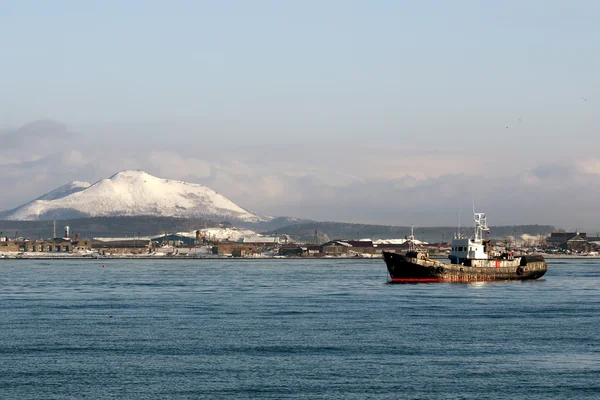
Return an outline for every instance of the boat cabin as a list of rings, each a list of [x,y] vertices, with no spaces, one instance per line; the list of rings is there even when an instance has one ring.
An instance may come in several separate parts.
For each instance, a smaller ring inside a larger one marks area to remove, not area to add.
[[[449,258],[452,264],[461,264],[468,259],[489,259],[486,243],[480,242],[476,242],[470,239],[453,239],[451,251]]]
[[[484,260],[489,259],[489,250],[488,248],[489,240],[484,240],[483,237],[484,232],[489,232],[486,222],[486,217],[484,213],[474,213],[475,228],[473,236],[470,238],[465,238],[457,234],[455,238],[452,241],[452,246],[450,255],[448,257],[452,264],[463,264],[468,260]]]

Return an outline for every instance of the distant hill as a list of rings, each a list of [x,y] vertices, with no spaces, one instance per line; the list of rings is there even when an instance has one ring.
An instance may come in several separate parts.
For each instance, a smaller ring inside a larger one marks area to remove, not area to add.
[[[316,222],[314,221],[305,219],[301,219],[289,217],[277,217],[270,220],[264,221],[260,221],[256,222],[240,220],[228,219],[233,225],[240,228],[251,229],[257,232],[267,232],[265,231],[273,232],[284,227],[300,224],[308,224]]]
[[[410,227],[404,226],[395,226],[345,223],[337,222],[307,222],[280,227],[275,230],[264,232],[265,235],[273,235],[276,230],[278,234],[287,234],[295,240],[303,242],[314,242],[316,229],[319,242],[336,239],[346,239],[369,238],[378,239],[403,238],[410,233]],[[548,225],[523,225],[519,226],[495,226],[490,228],[490,238],[503,238],[507,236],[519,236],[525,234],[534,236],[545,235],[555,231],[555,227]],[[457,227],[414,227],[415,238],[429,242],[449,242],[456,232]],[[472,227],[461,228],[462,234],[468,235],[472,234]]]
[[[78,232],[82,238],[103,237],[133,237],[134,235],[145,236],[174,232],[191,231],[208,227],[217,227],[219,223],[209,220],[198,218],[183,218],[140,216],[138,217],[105,217],[83,218],[56,221],[57,236],[63,236],[64,226],[70,226],[72,238]],[[16,235],[33,239],[53,237],[53,221],[5,221],[0,221],[0,231],[2,235],[13,239]]]
[[[126,170],[118,173],[107,179],[103,179],[93,184],[85,182],[72,182],[19,207],[12,210],[0,212],[0,219],[29,221],[40,220],[68,219],[90,217],[143,216],[162,216],[188,218],[233,219],[252,222],[268,221],[270,218],[260,216],[244,209],[222,195],[203,185],[159,178],[138,170]]]
[[[213,220],[202,218],[188,218],[141,216],[131,216],[127,217],[99,217],[56,220],[57,235],[61,236],[66,225],[70,226],[72,236],[78,232],[82,238],[101,237],[133,237],[134,234],[144,236],[185,231],[222,226],[234,226],[260,232],[267,236],[288,234],[294,240],[310,243],[314,242],[316,229],[319,243],[334,239],[346,239],[367,238],[380,239],[403,238],[410,233],[410,227],[332,222],[319,222],[283,217],[257,223],[229,219],[221,220]],[[2,220],[0,224],[0,231],[5,236],[11,237],[48,238],[52,236],[53,221],[24,221]],[[533,236],[546,235],[556,230],[552,225],[523,225],[521,226],[503,226],[491,227],[491,238],[502,238],[515,235],[519,237],[524,234]],[[456,231],[456,227],[415,227],[414,232],[417,239],[430,242],[450,241]],[[462,228],[462,233],[471,235],[472,227]]]

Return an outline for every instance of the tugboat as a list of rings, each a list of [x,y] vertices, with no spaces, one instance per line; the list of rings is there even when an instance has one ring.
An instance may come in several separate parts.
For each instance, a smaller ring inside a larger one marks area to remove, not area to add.
[[[485,213],[474,213],[474,233],[470,238],[466,238],[459,234],[454,237],[448,263],[430,259],[428,253],[417,245],[411,227],[411,235],[407,238],[409,248],[405,255],[383,251],[383,257],[386,263],[389,275],[392,283],[450,282],[471,282],[517,280],[530,280],[542,277],[547,272],[547,264],[542,255],[523,255],[517,256],[508,251],[500,254],[494,254],[489,241],[484,239],[484,232],[489,232],[486,221]]]

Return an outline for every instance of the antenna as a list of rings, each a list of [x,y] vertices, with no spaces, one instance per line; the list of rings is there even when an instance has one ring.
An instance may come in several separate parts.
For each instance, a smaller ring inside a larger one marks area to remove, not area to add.
[[[462,208],[462,204],[459,210],[458,226],[457,239],[459,239],[461,238],[460,227],[461,229],[461,224]]]
[[[420,247],[415,241],[414,232],[414,226],[415,225],[411,224],[411,232],[410,236],[407,237],[408,247],[408,251],[411,252],[416,251],[418,252],[423,251]]]
[[[489,232],[489,229],[487,225],[486,217],[486,213],[474,213],[474,231],[473,240],[478,241],[483,240],[484,234],[485,232]]]
[[[474,223],[475,239],[476,241],[478,238],[478,231],[479,219],[475,211],[474,196],[473,194],[472,196],[472,206],[474,219]]]

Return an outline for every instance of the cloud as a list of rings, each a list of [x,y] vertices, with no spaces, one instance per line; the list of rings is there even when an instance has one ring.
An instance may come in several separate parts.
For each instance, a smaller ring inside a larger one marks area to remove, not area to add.
[[[475,155],[425,151],[413,148],[403,149],[359,146],[355,143],[340,143],[333,146],[300,145],[294,146],[270,145],[251,147],[235,147],[186,146],[170,141],[160,144],[128,139],[118,140],[101,139],[72,133],[63,124],[43,121],[1,133],[1,139],[13,138],[19,131],[26,138],[21,145],[13,148],[0,147],[0,187],[8,188],[0,200],[0,209],[14,208],[72,180],[96,181],[124,169],[136,168],[164,178],[183,180],[203,184],[226,196],[244,208],[267,215],[285,215],[324,220],[404,225],[455,225],[462,208],[463,223],[470,223],[468,216],[474,199],[478,210],[487,212],[491,224],[509,224],[542,223],[563,226],[596,229],[596,221],[600,221],[600,212],[595,200],[600,197],[600,158],[588,158],[571,162],[564,160],[554,163],[528,161],[529,168],[517,161],[507,164],[504,154]]]
[[[0,132],[0,141],[4,150],[11,149],[18,149],[22,150],[27,149],[54,149],[58,146],[63,146],[68,144],[71,139],[78,135],[69,131],[65,125],[56,121],[48,120],[38,120],[14,129],[10,129]]]
[[[600,175],[600,158],[586,158],[588,159],[581,160],[577,162],[577,169],[582,173],[596,175]]]
[[[87,160],[87,156],[81,151],[75,148],[82,140],[79,135],[68,130],[65,125],[55,121],[47,120],[40,120],[12,129],[7,129],[0,133],[0,165],[2,172],[0,176],[0,187],[4,188],[3,195],[0,199],[0,208],[11,208],[17,206],[57,187],[75,179],[79,175],[91,174],[93,167]]]
[[[61,154],[62,160],[63,165],[70,167],[76,167],[83,166],[88,164],[87,160],[83,153],[77,150],[72,149]]]
[[[266,176],[261,179],[261,184],[262,182],[261,188],[264,192],[267,197],[275,198],[279,198],[285,191],[285,186],[283,182],[279,178],[275,176]]]
[[[532,169],[531,171],[532,175],[542,180],[559,179],[567,179],[574,175],[576,172],[574,167],[570,165],[552,164],[543,164]]]
[[[211,164],[204,160],[195,158],[186,158],[172,151],[151,151],[150,154],[149,160],[153,167],[160,171],[160,175],[166,178],[179,179],[183,179],[191,177],[203,179],[211,176],[212,170]]]

